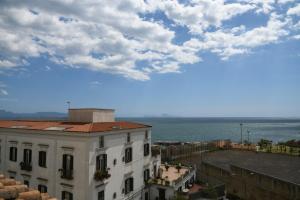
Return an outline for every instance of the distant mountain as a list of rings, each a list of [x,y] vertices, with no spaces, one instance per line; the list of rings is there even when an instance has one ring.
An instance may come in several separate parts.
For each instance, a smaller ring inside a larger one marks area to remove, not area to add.
[[[51,120],[58,119],[60,120],[68,118],[66,113],[52,112],[45,112],[27,113],[17,113],[11,112],[4,110],[0,110],[0,119],[47,119]]]

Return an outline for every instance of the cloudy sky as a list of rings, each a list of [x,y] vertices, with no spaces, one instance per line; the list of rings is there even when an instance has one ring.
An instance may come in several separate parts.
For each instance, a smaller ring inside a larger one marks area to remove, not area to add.
[[[0,108],[16,112],[55,111],[63,112],[66,110],[66,101],[71,101],[72,107],[107,107],[117,109],[118,116],[136,116],[169,114],[179,116],[280,116],[287,117],[300,116],[300,0],[193,0],[189,1],[171,0],[52,0],[45,1],[33,0],[1,0],[0,5]]]

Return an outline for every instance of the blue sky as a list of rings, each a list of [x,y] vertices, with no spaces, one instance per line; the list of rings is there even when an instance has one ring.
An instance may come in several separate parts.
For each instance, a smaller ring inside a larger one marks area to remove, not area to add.
[[[291,0],[266,1],[260,0],[239,1],[205,0],[181,1],[127,1],[123,4],[112,1],[100,1],[93,4],[89,1],[56,1],[51,5],[46,2],[22,1],[1,1],[0,23],[0,109],[18,112],[28,112],[51,111],[66,112],[66,101],[71,101],[71,107],[89,107],[116,108],[118,116],[160,116],[165,113],[174,116],[230,116],[300,117],[300,6],[299,1]]]

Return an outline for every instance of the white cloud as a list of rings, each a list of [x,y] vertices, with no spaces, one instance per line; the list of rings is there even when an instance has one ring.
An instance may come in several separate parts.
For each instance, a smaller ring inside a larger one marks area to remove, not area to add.
[[[285,4],[290,3],[296,1],[294,0],[277,0],[277,3],[280,4]]]
[[[213,32],[209,32],[204,35],[204,39],[202,40],[193,39],[185,43],[187,47],[203,50],[209,50],[219,55],[223,60],[227,60],[230,57],[234,55],[248,53],[253,48],[272,43],[278,42],[282,37],[289,35],[289,31],[285,29],[290,22],[291,21],[282,19],[282,17],[276,14],[272,14],[266,26],[257,27],[253,29],[246,31],[243,26],[227,30],[220,30]]]
[[[150,0],[146,1],[140,0],[103,0],[99,1],[91,0],[56,0],[52,1],[16,0],[2,0],[0,4],[0,71],[27,65],[29,58],[47,56],[49,60],[58,64],[73,68],[85,68],[91,70],[120,75],[127,78],[139,80],[149,80],[152,73],[179,73],[183,65],[196,63],[202,60],[200,55],[202,51],[210,51],[215,53],[225,60],[234,55],[249,53],[255,47],[277,42],[290,33],[287,27],[288,20],[283,20],[284,17],[275,16],[276,0],[238,0],[234,1],[216,0],[193,0],[183,3],[176,0]],[[266,26],[257,27],[249,30],[246,24],[238,27],[224,27],[224,23],[237,16],[247,13],[263,13],[271,17]],[[176,32],[174,30],[174,25],[181,28],[187,27],[191,39],[180,44],[175,43]],[[175,24],[171,24],[146,18],[145,14],[153,14],[157,11],[162,12]],[[296,7],[289,10],[288,14],[297,14]],[[279,4],[287,3],[292,0],[277,0]],[[45,70],[51,70],[46,65]]]
[[[295,15],[300,16],[300,4],[298,4],[298,5],[292,8],[289,8],[289,10],[287,12],[288,15]]]
[[[8,94],[8,92],[4,89],[0,89],[0,96],[7,96]]]

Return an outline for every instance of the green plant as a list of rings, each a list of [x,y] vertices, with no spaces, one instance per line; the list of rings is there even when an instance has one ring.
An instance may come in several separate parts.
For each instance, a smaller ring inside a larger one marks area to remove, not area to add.
[[[107,179],[111,176],[108,172],[108,170],[103,171],[99,170],[96,170],[95,174],[94,175],[94,180],[99,181],[104,181],[102,180]]]

